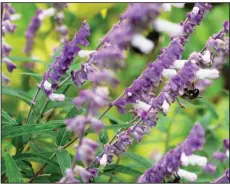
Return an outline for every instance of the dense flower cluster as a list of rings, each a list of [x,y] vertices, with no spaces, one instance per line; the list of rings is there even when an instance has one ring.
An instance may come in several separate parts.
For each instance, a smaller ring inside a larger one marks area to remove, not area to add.
[[[181,24],[183,28],[183,35],[175,36],[177,37],[172,38],[170,45],[166,48],[162,49],[162,52],[155,62],[150,63],[147,69],[143,72],[141,76],[136,79],[130,87],[125,90],[126,97],[117,99],[114,104],[120,112],[125,112],[126,104],[131,103],[136,103],[137,100],[144,100],[149,101],[149,91],[153,88],[154,93],[161,82],[164,69],[172,68],[175,61],[181,59],[181,55],[184,49],[185,42],[187,43],[189,36],[193,33],[196,26],[199,25],[205,14],[211,7],[211,5],[207,3],[196,3],[192,11],[187,14],[187,19],[183,22]]]
[[[58,85],[58,83],[61,77],[64,76],[72,63],[76,55],[81,49],[80,50],[80,45],[87,46],[89,41],[85,38],[90,35],[90,28],[88,24],[87,24],[85,20],[82,24],[81,28],[79,30],[75,35],[72,41],[67,42],[64,46],[60,55],[60,56],[56,57],[56,58],[55,62],[51,64],[51,65],[47,72],[44,74],[43,79],[41,85],[42,90],[46,93],[50,100],[57,101],[63,101],[65,97],[63,94],[57,94],[53,93],[56,89]],[[52,81],[50,84],[49,79]]]
[[[177,96],[183,96],[184,90],[194,83],[192,82],[201,76],[205,78],[208,77],[219,77],[216,75],[216,71],[209,70],[201,67],[208,67],[211,62],[211,53],[208,58],[206,55],[209,51],[209,46],[210,40],[217,40],[227,34],[226,33],[225,30],[221,30],[219,34],[213,36],[207,41],[206,50],[199,53],[194,53],[189,57],[188,61],[184,62],[181,69],[179,70],[177,74],[170,78],[170,79],[157,97],[150,98],[149,104],[142,101],[137,102],[134,107],[136,109],[135,112],[140,118],[135,125],[122,132],[117,136],[117,140],[111,144],[105,146],[104,153],[100,161],[101,165],[105,165],[112,160],[113,155],[119,155],[125,151],[128,146],[133,143],[132,135],[138,141],[140,141],[143,135],[148,132],[151,127],[155,125],[158,119],[157,113],[159,112],[165,115],[168,113],[171,102],[172,104],[177,98]],[[187,155],[191,154],[193,152],[193,148],[189,147],[189,145],[194,145],[191,143],[186,147],[184,148]],[[196,144],[197,148],[195,149],[199,149],[199,146],[203,144],[202,141],[200,144]],[[139,124],[141,121],[145,122],[141,125]],[[218,47],[214,50],[216,51],[219,49]],[[109,156],[109,159],[106,158]]]
[[[169,178],[175,174],[176,173],[182,178],[183,178],[187,179],[191,181],[195,181],[197,177],[194,173],[191,173],[187,171],[180,169],[181,166],[184,165],[186,166],[190,164],[194,165],[198,165],[202,162],[206,162],[207,161],[205,157],[201,157],[197,155],[193,155],[192,153],[194,152],[202,149],[205,141],[204,132],[204,130],[200,124],[195,124],[189,135],[185,141],[175,148],[166,153],[161,160],[154,164],[152,168],[148,169],[143,175],[139,177],[138,182],[139,183],[158,183],[163,182],[165,178]]]
[[[17,26],[11,22],[20,18],[20,16],[19,14],[15,14],[15,10],[14,9],[11,5],[10,3],[3,3],[3,13],[2,28],[2,32],[3,36],[8,33],[14,33],[15,31]],[[2,56],[1,61],[6,64],[7,70],[11,73],[16,67],[16,65],[8,58],[11,51],[12,50],[11,46],[7,44],[3,37],[2,40]],[[7,85],[10,80],[8,77],[6,77],[2,72],[2,79]]]
[[[225,36],[220,36],[219,39],[215,40],[210,40],[209,47],[210,53],[212,49],[211,46],[211,44],[214,44],[214,48],[215,47],[217,52],[213,55],[213,62],[211,67],[214,69],[221,70],[225,63],[226,63],[226,59],[229,54],[229,38]],[[209,79],[200,79],[202,80],[198,80],[197,83],[196,87],[201,91],[199,92],[203,92],[208,85],[209,87],[212,83],[213,82]],[[225,22],[224,25],[224,31],[227,32],[229,31],[229,22]]]
[[[103,39],[100,44],[101,48],[97,49],[99,50],[88,54],[89,58],[87,62],[82,65],[81,70],[75,70],[71,72],[72,78],[77,87],[78,87],[87,80],[90,80],[88,74],[92,72],[92,64],[98,65],[100,72],[104,73],[103,68],[105,67],[115,69],[124,65],[123,61],[124,57],[124,50],[132,43],[132,39],[137,36],[134,35],[141,33],[145,28],[149,26],[152,21],[158,16],[163,6],[159,3],[131,3],[125,13],[121,15],[120,20],[110,31]],[[142,24],[141,28],[139,24]],[[145,40],[144,38],[140,40]],[[109,72],[112,73],[112,71]]]

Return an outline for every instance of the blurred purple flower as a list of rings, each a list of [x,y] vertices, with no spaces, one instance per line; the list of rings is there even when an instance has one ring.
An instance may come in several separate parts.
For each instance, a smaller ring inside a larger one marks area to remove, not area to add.
[[[87,104],[87,109],[89,114],[90,113],[92,115],[96,115],[99,108],[105,107],[108,103],[109,98],[108,97],[108,93],[109,93],[107,88],[105,87],[98,87],[92,90],[82,90],[79,95],[79,96],[74,99],[73,102],[77,107],[78,108],[80,108],[84,105],[82,104]]]
[[[7,85],[10,81],[10,80],[6,75],[5,77],[4,73],[1,73],[2,79],[3,82]]]
[[[223,161],[227,159],[227,157],[225,153],[218,151],[214,153],[213,153],[212,157],[216,159],[216,160]]]
[[[6,64],[7,68],[7,69],[10,73],[16,68],[17,68],[15,64],[9,59],[5,57],[2,59],[2,63],[3,62]]]
[[[77,159],[83,162],[86,166],[90,164],[95,158],[95,153],[98,147],[98,144],[92,140],[90,139],[84,138],[82,141],[81,145],[80,145],[76,147],[77,151],[77,156],[76,154]]]
[[[28,28],[25,35],[26,37],[26,44],[24,50],[24,52],[28,55],[32,54],[31,53],[34,42],[34,38],[36,34],[36,33],[40,27],[42,22],[42,21],[39,16],[43,13],[43,10],[39,9],[40,10],[37,10],[35,15],[31,20]]]
[[[205,166],[204,170],[207,174],[208,173],[214,174],[216,171],[216,167],[217,169],[216,165],[212,164],[213,163],[209,163]]]

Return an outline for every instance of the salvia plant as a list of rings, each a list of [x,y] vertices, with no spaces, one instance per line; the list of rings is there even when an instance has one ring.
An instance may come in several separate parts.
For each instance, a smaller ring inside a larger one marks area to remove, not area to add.
[[[228,78],[225,74],[229,72],[228,62],[229,58],[229,22],[228,18],[229,8],[227,4],[195,3],[109,3],[101,4],[61,3],[53,2],[51,3],[2,3],[2,60],[3,65],[2,78],[2,156],[1,179],[3,183],[109,183],[113,182],[162,183],[198,182],[229,183],[229,135]],[[5,69],[13,75],[5,76]],[[18,79],[22,77],[22,83],[18,84]]]

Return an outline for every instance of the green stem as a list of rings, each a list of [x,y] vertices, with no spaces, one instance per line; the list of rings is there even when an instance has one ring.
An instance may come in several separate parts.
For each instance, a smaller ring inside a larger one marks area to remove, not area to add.
[[[25,124],[27,124],[31,115],[33,107],[33,106],[35,103],[38,95],[41,89],[42,88],[38,87],[34,97],[33,98],[32,102],[31,103],[30,109],[26,120]]]

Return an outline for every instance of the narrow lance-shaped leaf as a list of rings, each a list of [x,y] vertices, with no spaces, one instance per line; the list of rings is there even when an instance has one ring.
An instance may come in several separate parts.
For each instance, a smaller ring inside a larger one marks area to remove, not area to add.
[[[65,126],[62,120],[55,120],[57,121],[48,122],[44,124],[40,124],[36,125],[30,124],[18,126],[8,126],[2,129],[2,139],[4,139],[18,136],[23,135],[25,135],[31,133],[38,133],[50,130],[57,128],[60,128]]]
[[[5,163],[6,170],[6,174],[8,178],[9,183],[23,183],[24,181],[22,176],[14,160],[8,152],[4,152],[3,155]]]
[[[56,152],[57,160],[62,172],[63,176],[65,175],[65,171],[67,168],[71,168],[71,159],[69,153],[65,150],[60,150]]]
[[[2,109],[2,118],[6,120],[7,121],[9,125],[17,125],[18,123],[13,119],[12,119],[8,113]]]

